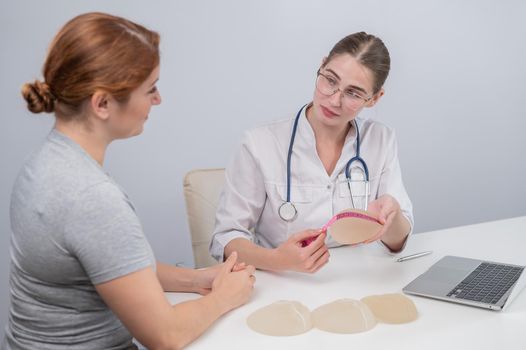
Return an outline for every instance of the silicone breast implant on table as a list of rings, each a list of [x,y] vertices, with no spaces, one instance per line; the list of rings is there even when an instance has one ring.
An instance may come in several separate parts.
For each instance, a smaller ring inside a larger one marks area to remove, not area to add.
[[[279,301],[261,308],[252,313],[247,319],[247,325],[253,330],[259,333],[272,336],[290,336],[302,334],[314,327],[320,330],[333,333],[346,334],[365,332],[375,327],[378,322],[389,324],[398,324],[411,322],[418,318],[416,307],[412,300],[402,294],[396,293],[373,295],[365,297],[360,300],[346,298],[334,301],[321,306],[310,312],[307,307],[297,301]]]
[[[393,294],[373,295],[362,298],[361,301],[369,307],[376,318],[380,322],[392,324],[398,324],[411,322],[417,319],[418,315],[416,307],[412,300],[404,295],[397,293],[391,293]]]
[[[364,332],[373,328],[377,323],[376,318],[368,307],[360,301],[352,299],[342,299],[320,306],[312,312],[312,320],[315,327],[326,332],[346,334]]]
[[[311,316],[310,311],[307,307],[300,303],[295,301],[288,301],[282,300],[261,308],[252,313],[247,319],[247,325],[253,330],[259,333],[272,336],[291,336],[301,334],[309,331],[312,327]]]

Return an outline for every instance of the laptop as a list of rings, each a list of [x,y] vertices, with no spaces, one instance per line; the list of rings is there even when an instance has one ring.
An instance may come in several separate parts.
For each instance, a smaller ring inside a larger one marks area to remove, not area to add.
[[[504,310],[526,285],[525,266],[501,263],[454,256],[445,256],[426,271],[403,288],[403,292],[407,294],[416,295],[462,304],[494,310]]]

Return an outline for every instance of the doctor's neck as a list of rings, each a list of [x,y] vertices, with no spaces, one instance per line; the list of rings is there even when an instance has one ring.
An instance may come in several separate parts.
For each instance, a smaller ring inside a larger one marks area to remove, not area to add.
[[[335,144],[339,145],[343,145],[346,137],[351,127],[351,123],[346,123],[345,126],[340,125],[334,126],[329,126],[324,124],[315,116],[315,112],[311,105],[309,106],[306,112],[306,117],[314,132],[315,136],[317,142]]]

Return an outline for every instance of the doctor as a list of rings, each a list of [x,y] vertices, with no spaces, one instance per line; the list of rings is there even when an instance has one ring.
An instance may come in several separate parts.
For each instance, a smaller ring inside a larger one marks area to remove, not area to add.
[[[390,61],[388,50],[379,38],[363,32],[348,35],[338,42],[323,61],[317,73],[313,101],[301,108],[293,118],[271,123],[247,132],[238,151],[226,172],[226,183],[218,205],[215,230],[210,246],[211,255],[221,262],[236,250],[241,260],[265,270],[278,271],[290,270],[311,273],[316,272],[329,261],[329,248],[339,245],[320,229],[333,215],[347,208],[366,209],[376,215],[383,224],[382,230],[368,242],[378,240],[387,252],[398,252],[402,250],[413,225],[412,205],[403,184],[397,152],[397,143],[392,129],[376,121],[357,118],[363,108],[374,106],[384,94],[383,85],[389,73]],[[315,240],[307,246],[301,243],[310,238]]]

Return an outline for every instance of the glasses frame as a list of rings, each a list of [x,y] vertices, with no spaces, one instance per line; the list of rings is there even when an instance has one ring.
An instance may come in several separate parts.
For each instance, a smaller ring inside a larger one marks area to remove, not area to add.
[[[334,89],[333,89],[332,93],[327,94],[322,91],[321,90],[318,85],[319,85],[320,76],[324,78],[329,82],[330,80],[334,80],[334,78],[330,77],[320,71],[322,70],[320,68],[317,72],[315,86],[318,92],[325,96],[331,96],[338,92],[339,90],[341,93],[341,98],[343,97],[345,102],[346,95],[347,97],[358,99],[362,101],[362,105],[370,101],[373,97],[373,96],[367,98],[362,96],[358,94],[352,94],[350,95],[348,94],[338,86]],[[358,107],[360,106],[355,106]]]

